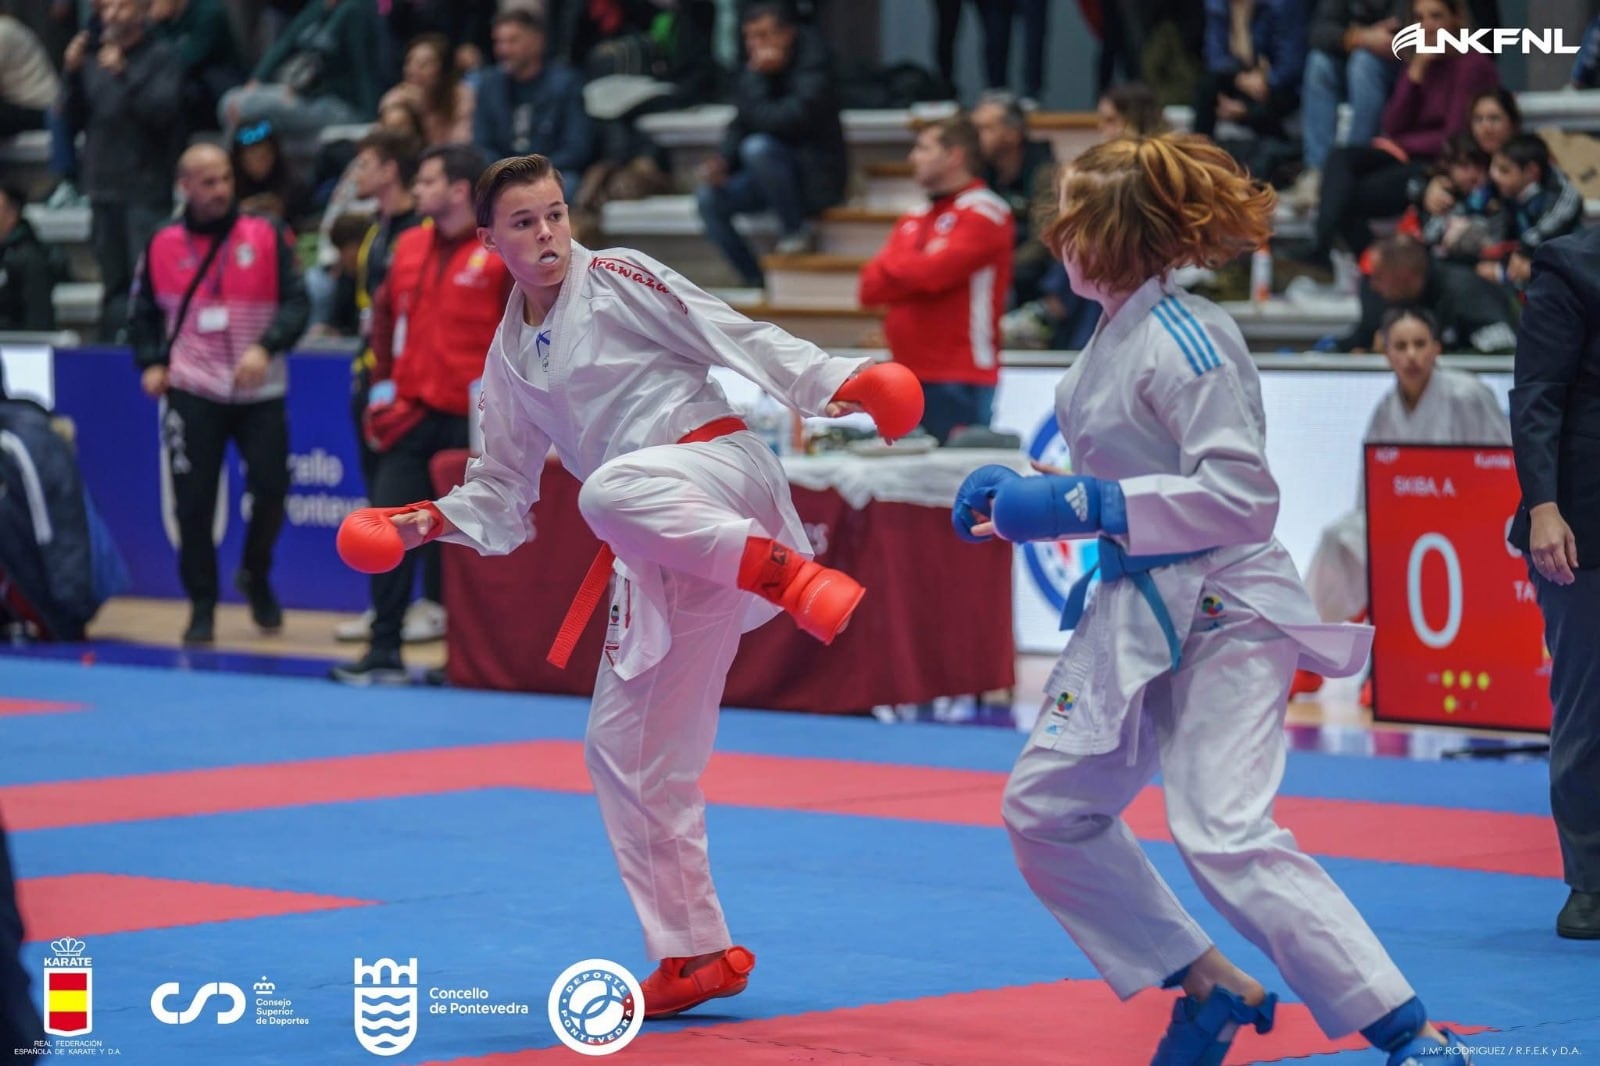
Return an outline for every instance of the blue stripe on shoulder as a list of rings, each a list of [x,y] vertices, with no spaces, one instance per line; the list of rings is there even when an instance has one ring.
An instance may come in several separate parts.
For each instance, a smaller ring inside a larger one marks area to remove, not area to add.
[[[1164,301],[1152,307],[1152,313],[1165,329],[1182,351],[1195,375],[1199,376],[1205,372],[1205,368],[1198,357],[1197,353],[1190,340],[1172,319],[1169,311],[1163,309]]]
[[[1172,302],[1181,320],[1188,324],[1196,338],[1203,346],[1205,359],[1211,368],[1221,367],[1221,360],[1208,333],[1190,309],[1175,297],[1171,297]]]

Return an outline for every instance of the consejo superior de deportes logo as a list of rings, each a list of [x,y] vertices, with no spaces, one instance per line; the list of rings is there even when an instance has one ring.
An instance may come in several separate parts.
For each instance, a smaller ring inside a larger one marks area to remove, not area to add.
[[[1421,23],[1413,23],[1397,31],[1392,42],[1392,50],[1396,58],[1404,58],[1403,53],[1412,49],[1424,54],[1465,53],[1472,51],[1488,54],[1496,54],[1515,49],[1527,54],[1537,51],[1546,54],[1576,54],[1579,46],[1564,44],[1563,30],[1559,28],[1540,30],[1513,28],[1483,28],[1452,31],[1438,30],[1431,45],[1427,40]]]
[[[586,1055],[599,1056],[613,1054],[628,1045],[637,1035],[644,1022],[643,992],[634,976],[619,964],[604,959],[590,959],[572,965],[557,978],[551,989],[548,1004],[550,1025],[565,1046]]]

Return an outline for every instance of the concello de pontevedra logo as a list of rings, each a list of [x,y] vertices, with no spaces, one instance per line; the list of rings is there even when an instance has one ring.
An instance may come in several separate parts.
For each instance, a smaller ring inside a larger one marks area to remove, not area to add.
[[[412,956],[403,967],[392,958],[381,958],[367,966],[359,956],[354,960],[354,1026],[356,1037],[363,1048],[374,1055],[391,1056],[405,1051],[415,1039],[418,1021],[418,959]]]

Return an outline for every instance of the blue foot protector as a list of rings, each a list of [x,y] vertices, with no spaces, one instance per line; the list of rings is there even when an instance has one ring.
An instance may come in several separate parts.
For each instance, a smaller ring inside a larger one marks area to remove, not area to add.
[[[1266,1033],[1272,1029],[1277,996],[1269,994],[1259,1006],[1251,1006],[1223,987],[1217,986],[1203,1003],[1186,995],[1175,1001],[1172,1020],[1155,1053],[1150,1066],[1221,1066],[1240,1025],[1253,1025],[1258,1033]]]
[[[1440,1044],[1426,1036],[1418,1036],[1399,1048],[1392,1051],[1386,1066],[1428,1066],[1432,1064],[1456,1066],[1472,1066],[1475,1060],[1470,1053],[1470,1048],[1454,1034],[1445,1029],[1446,1044]]]

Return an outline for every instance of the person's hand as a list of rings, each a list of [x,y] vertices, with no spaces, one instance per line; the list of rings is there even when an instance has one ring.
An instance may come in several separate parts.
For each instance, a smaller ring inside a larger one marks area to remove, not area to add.
[[[720,155],[713,155],[702,163],[699,168],[699,176],[701,181],[713,187],[720,187],[727,181],[729,174],[729,168],[727,160]]]
[[[65,72],[70,74],[78,72],[82,67],[86,57],[89,40],[89,36],[87,32],[80,31],[71,39],[64,53],[63,64]]]
[[[1529,540],[1530,549],[1529,553],[1535,568],[1546,579],[1558,585],[1570,585],[1575,580],[1573,570],[1579,566],[1574,534],[1561,515],[1557,503],[1550,502],[1534,506],[1530,512],[1531,524]]]
[[[1506,268],[1506,277],[1509,282],[1519,285],[1525,285],[1531,277],[1531,259],[1519,252],[1512,254]]]
[[[446,519],[442,519],[442,527],[435,532],[435,524],[439,521],[432,510],[423,509],[390,516],[390,520],[398,528],[402,543],[408,551],[418,547],[431,539],[454,531],[455,527]]]
[[[1502,283],[1501,266],[1497,262],[1485,260],[1479,262],[1476,268],[1477,274],[1485,280],[1498,285]]]
[[[1444,215],[1456,204],[1456,198],[1447,180],[1441,176],[1430,180],[1424,192],[1422,206],[1430,215]]]
[[[1438,57],[1438,53],[1424,52],[1419,49],[1414,51],[1406,61],[1406,67],[1407,75],[1413,83],[1419,84],[1423,81],[1426,69]]]
[[[1360,32],[1357,46],[1375,54],[1392,58],[1393,54],[1393,38],[1399,27],[1398,20],[1392,18],[1367,27]]]
[[[768,75],[779,73],[784,69],[787,62],[787,54],[785,48],[778,46],[765,46],[751,51],[748,60],[749,67],[755,72]]]
[[[167,391],[169,375],[167,365],[152,365],[144,369],[141,375],[141,387],[145,394],[152,398],[159,398]]]
[[[1219,94],[1217,98],[1216,111],[1217,118],[1222,121],[1238,122],[1248,114],[1247,105],[1235,98]]]
[[[1258,67],[1241,73],[1235,77],[1234,86],[1238,91],[1256,102],[1264,102],[1268,99],[1270,88],[1265,71]]]
[[[105,70],[114,75],[120,75],[125,67],[125,55],[123,51],[117,44],[105,43],[100,48],[96,57],[98,64]]]
[[[251,390],[260,386],[265,382],[270,363],[270,354],[261,344],[253,344],[245,349],[235,369],[234,384],[240,390]]]

